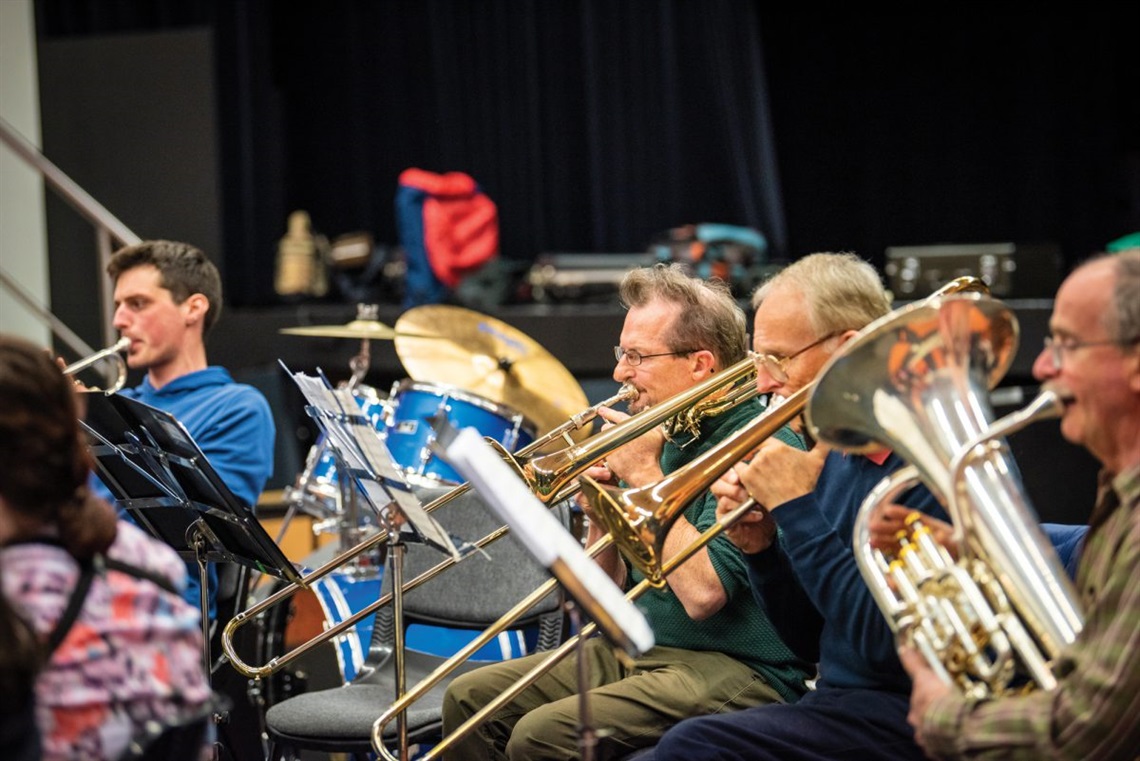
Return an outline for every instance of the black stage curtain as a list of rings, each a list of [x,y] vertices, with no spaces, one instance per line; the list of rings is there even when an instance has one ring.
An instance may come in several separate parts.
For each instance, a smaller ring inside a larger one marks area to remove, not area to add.
[[[224,163],[228,292],[233,303],[270,301],[273,249],[290,209],[307,209],[318,229],[330,235],[359,230],[372,231],[380,243],[396,243],[393,203],[399,173],[407,167],[470,173],[499,205],[502,251],[506,258],[529,260],[541,252],[643,252],[654,235],[677,225],[709,221],[745,225],[762,230],[777,255],[787,250],[755,6],[728,0],[621,2],[606,0],[391,0],[384,2],[260,3],[160,0],[144,3],[79,3],[39,0],[40,33],[88,33],[200,23],[216,28]]]
[[[471,173],[500,207],[503,256],[526,261],[545,251],[624,252],[644,250],[653,234],[691,221],[753,225],[768,237],[774,257],[792,257],[814,250],[855,250],[881,266],[885,246],[1006,241],[1058,244],[1068,265],[1140,225],[1140,59],[1135,53],[1136,9],[929,9],[896,13],[796,10],[744,0],[331,0],[322,3],[242,0],[36,0],[40,35],[101,34],[205,24],[216,32],[227,292],[233,305],[271,304],[274,249],[291,209],[305,208],[326,235],[366,229],[381,243],[396,243],[393,201],[398,173],[408,167]]]

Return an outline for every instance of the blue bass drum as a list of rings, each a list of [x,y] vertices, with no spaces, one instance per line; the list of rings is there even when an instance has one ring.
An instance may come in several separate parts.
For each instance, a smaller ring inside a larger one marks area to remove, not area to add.
[[[364,576],[351,572],[329,574],[311,586],[321,610],[326,629],[345,620],[380,597],[382,569]],[[457,652],[479,635],[479,631],[412,624],[408,627],[405,643],[408,650],[447,657]],[[367,655],[376,616],[371,614],[332,640],[339,671],[345,683],[355,678]],[[477,650],[470,660],[489,662],[520,657],[528,652],[527,632],[522,630],[505,631],[500,637]],[[535,633],[531,632],[531,643],[532,647]]]
[[[435,437],[428,419],[442,413],[455,428],[473,427],[485,437],[498,441],[509,453],[534,442],[536,427],[520,413],[462,389],[432,383],[404,380],[394,385],[391,392],[385,434],[387,447],[394,461],[402,467],[410,481],[420,485],[457,484],[464,481],[452,467],[432,452],[430,446]]]

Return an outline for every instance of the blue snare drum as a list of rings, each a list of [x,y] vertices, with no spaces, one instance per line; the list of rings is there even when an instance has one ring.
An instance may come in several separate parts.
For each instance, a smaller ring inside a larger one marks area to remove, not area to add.
[[[411,480],[427,485],[435,483],[453,484],[463,482],[462,477],[429,449],[435,435],[427,419],[442,413],[455,428],[473,427],[486,437],[496,440],[510,453],[533,442],[536,433],[535,426],[520,413],[462,389],[433,383],[405,380],[394,385],[391,392],[385,434],[387,447],[394,461],[402,467]]]

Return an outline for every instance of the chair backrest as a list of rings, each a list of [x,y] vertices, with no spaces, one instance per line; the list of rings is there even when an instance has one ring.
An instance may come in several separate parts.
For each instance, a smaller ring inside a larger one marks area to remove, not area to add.
[[[224,625],[247,607],[252,578],[251,570],[242,564],[227,562],[216,563],[217,575],[216,617],[210,623],[210,651],[213,662],[211,666],[211,673],[217,672],[225,662],[222,657],[221,638]]]
[[[515,538],[508,534],[465,558],[430,581],[404,595],[403,607],[406,624],[420,623],[459,628],[484,629],[550,578],[549,572],[534,560]],[[468,492],[433,512],[432,516],[452,535],[473,543],[502,525],[474,492]],[[538,603],[511,628],[521,628],[533,624],[539,625],[538,649],[549,649],[560,643],[563,635],[561,595],[554,591]],[[408,543],[403,564],[405,582],[436,565],[447,557],[436,549],[415,543]],[[371,646],[379,653],[390,652],[394,632],[391,606],[386,606],[378,613]],[[570,526],[570,512],[566,504],[552,507],[562,526]],[[448,489],[433,489],[417,492],[424,504]],[[390,590],[390,574],[385,573],[384,593]]]

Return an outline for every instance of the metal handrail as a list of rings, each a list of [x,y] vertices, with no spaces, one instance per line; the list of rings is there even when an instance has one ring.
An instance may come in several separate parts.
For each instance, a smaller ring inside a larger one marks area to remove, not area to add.
[[[91,223],[95,228],[97,249],[99,253],[100,310],[103,323],[103,344],[113,343],[115,334],[108,307],[112,299],[110,282],[101,276],[109,260],[116,240],[122,245],[135,245],[142,239],[130,229],[60,169],[43,155],[35,145],[21,134],[6,120],[0,117],[0,141],[7,145],[18,158],[41,175],[48,185]],[[91,348],[42,306],[36,303],[30,294],[16,286],[10,275],[1,272],[0,282],[9,287],[37,316],[46,319],[53,332],[81,356],[91,354]]]

